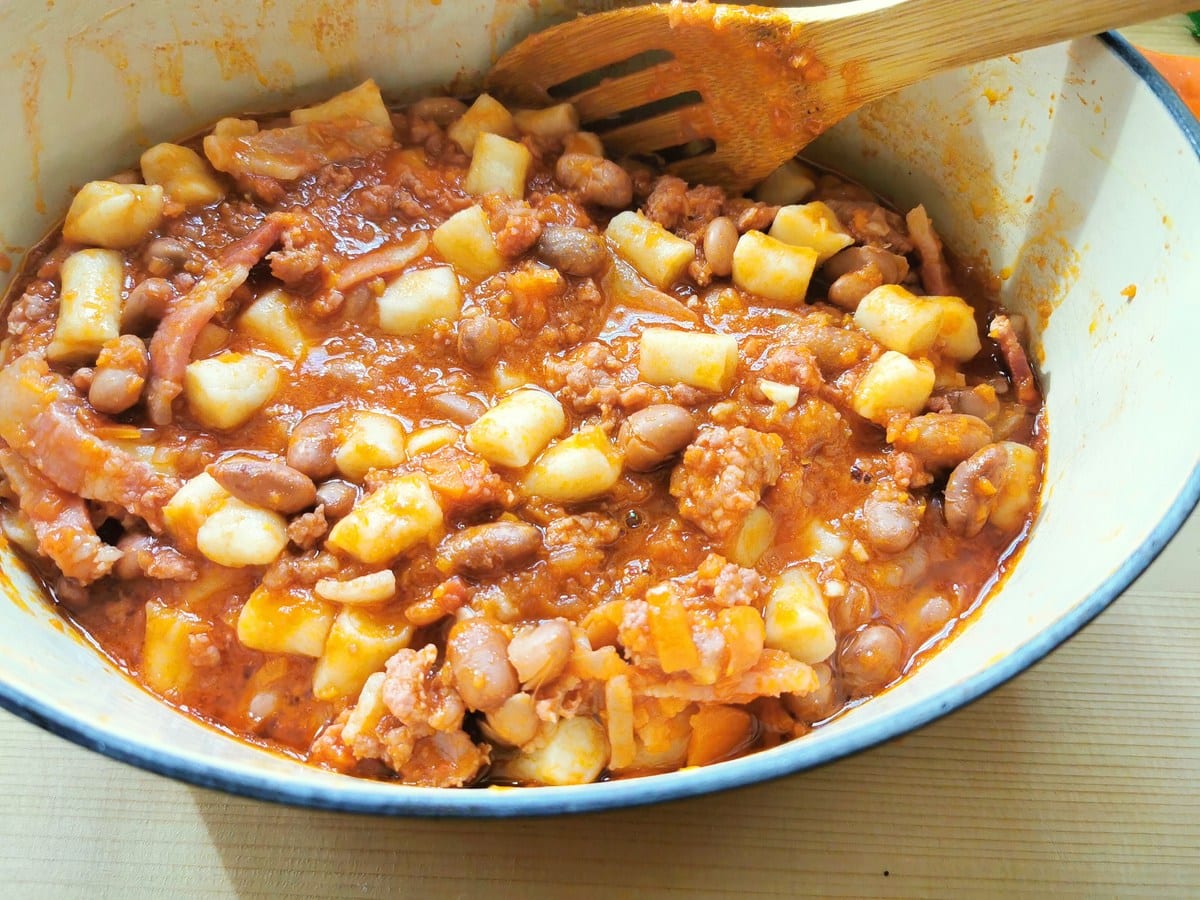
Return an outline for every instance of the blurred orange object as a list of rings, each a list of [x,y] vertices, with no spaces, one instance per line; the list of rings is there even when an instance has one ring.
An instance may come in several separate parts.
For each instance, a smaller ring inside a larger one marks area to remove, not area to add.
[[[1200,57],[1161,53],[1141,47],[1137,48],[1162,75],[1180,96],[1194,115],[1200,118]]]

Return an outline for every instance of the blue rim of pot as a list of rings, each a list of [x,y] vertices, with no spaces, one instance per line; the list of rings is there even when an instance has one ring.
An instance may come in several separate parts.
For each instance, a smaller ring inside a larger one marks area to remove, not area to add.
[[[589,812],[644,805],[708,794],[768,781],[821,766],[915,730],[978,699],[1029,668],[1081,630],[1112,603],[1160,554],[1200,501],[1200,465],[1198,461],[1169,509],[1140,546],[1077,607],[1019,648],[972,677],[952,686],[898,714],[831,738],[806,753],[804,741],[789,743],[787,752],[759,753],[721,764],[657,776],[573,787],[457,790],[373,785],[345,777],[345,783],[310,785],[282,775],[243,772],[195,759],[184,753],[158,750],[112,734],[82,719],[60,713],[47,704],[8,685],[0,684],[0,707],[52,733],[111,758],[185,783],[257,799],[324,810],[385,815],[480,817],[517,817]],[[1111,31],[1098,38],[1150,88],[1200,157],[1200,124],[1158,72],[1126,39]]]

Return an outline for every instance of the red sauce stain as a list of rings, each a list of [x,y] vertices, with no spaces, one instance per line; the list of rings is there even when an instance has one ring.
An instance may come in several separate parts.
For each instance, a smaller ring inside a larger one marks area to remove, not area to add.
[[[1037,304],[1036,309],[1042,329],[1044,329],[1050,318],[1054,308],[1052,304],[1048,301],[1042,301]]]
[[[187,98],[183,88],[184,66],[183,45],[178,43],[156,45],[153,49],[153,60],[158,88],[163,95],[178,98],[187,104]]]
[[[30,613],[31,611],[29,607],[15,590],[9,594],[9,601],[22,612],[26,613]]]
[[[1034,210],[1027,225],[1027,238],[1019,253],[1015,269],[1017,274],[1010,288],[1015,296],[1044,297],[1036,308],[1041,330],[1044,330],[1054,309],[1080,278],[1080,255],[1064,236],[1072,231],[1082,219],[1083,212],[1057,188],[1047,195]]]
[[[353,41],[357,33],[357,25],[353,16],[342,4],[324,3],[318,7],[317,12],[312,21],[312,32],[318,52],[323,56],[327,55],[343,48]]]
[[[715,129],[712,115],[706,106],[699,105],[680,111],[680,117],[686,139],[691,140],[704,138],[714,133]]]
[[[13,265],[11,257],[6,253],[0,252],[0,273],[7,273],[11,271]]]
[[[777,134],[785,134],[789,133],[792,124],[790,118],[784,110],[777,108],[773,108],[770,112],[769,117],[771,122],[772,130]]]
[[[1013,211],[995,170],[993,158],[970,125],[971,113],[969,108],[935,121],[912,100],[896,94],[888,102],[866,106],[858,113],[858,122],[865,135],[880,146],[896,146],[894,134],[901,133],[908,135],[901,152],[905,162],[911,169],[938,173],[946,192],[962,198],[962,207],[974,221],[1001,220],[1012,218]],[[961,220],[940,223],[941,230],[951,232],[967,224]]]
[[[840,68],[840,74],[845,86],[847,102],[853,105],[863,102],[867,99],[862,90],[862,83],[866,68],[862,59],[845,62]]]
[[[986,88],[983,92],[983,96],[988,102],[989,106],[994,106],[998,103],[1008,99],[1012,92],[1012,86],[1010,85],[1001,92],[991,88]]]
[[[20,591],[10,577],[5,565],[0,565],[0,594],[7,596],[10,602],[23,612],[27,613],[31,611],[21,595]],[[20,565],[19,561],[15,563],[16,552],[10,541],[4,535],[0,533],[0,553],[6,557],[6,564]]]
[[[31,160],[31,175],[35,193],[34,206],[36,212],[43,214],[47,211],[41,183],[41,155],[43,148],[38,119],[38,111],[41,77],[45,64],[45,58],[36,46],[18,56],[25,71],[21,86],[22,108],[25,132]]]
[[[222,79],[228,81],[242,75],[252,75],[264,88],[269,82],[257,64],[256,55],[242,35],[242,29],[231,17],[225,17],[222,23],[223,35],[212,41],[210,45],[215,57]]]
[[[819,82],[827,76],[827,69],[822,62],[808,51],[805,50],[789,58],[789,65],[799,73],[802,80],[809,83]]]

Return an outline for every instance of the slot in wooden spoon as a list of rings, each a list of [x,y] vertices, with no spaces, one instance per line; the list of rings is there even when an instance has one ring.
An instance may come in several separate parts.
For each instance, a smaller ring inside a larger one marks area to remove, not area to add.
[[[537,105],[568,99],[578,107],[584,126],[599,133],[611,155],[667,151],[671,171],[689,180],[720,184],[737,191],[755,184],[828,128],[867,103],[944,70],[1186,10],[1195,0],[861,0],[836,5],[773,9],[716,4],[658,4],[614,10],[573,20],[529,37],[503,55],[488,76],[488,89],[509,102]]]

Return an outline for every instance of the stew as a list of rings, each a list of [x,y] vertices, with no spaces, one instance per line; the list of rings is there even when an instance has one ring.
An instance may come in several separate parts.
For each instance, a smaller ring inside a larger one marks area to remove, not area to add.
[[[1024,321],[996,307],[986,272],[949,257],[923,206],[901,214],[859,185],[793,160],[745,198],[662,174],[644,160],[610,161],[569,105],[513,112],[485,94],[470,104],[435,96],[392,112],[373,81],[282,118],[225,118],[200,139],[148,148],[135,169],[82,186],[59,232],[33,254],[13,289],[0,365],[0,460],[3,532],[38,568],[63,612],[134,679],[181,711],[321,767],[419,785],[571,784],[710,764],[799,737],[898,680],[978,606],[1010,564],[1037,509],[1045,438],[1041,396],[1023,345]]]

